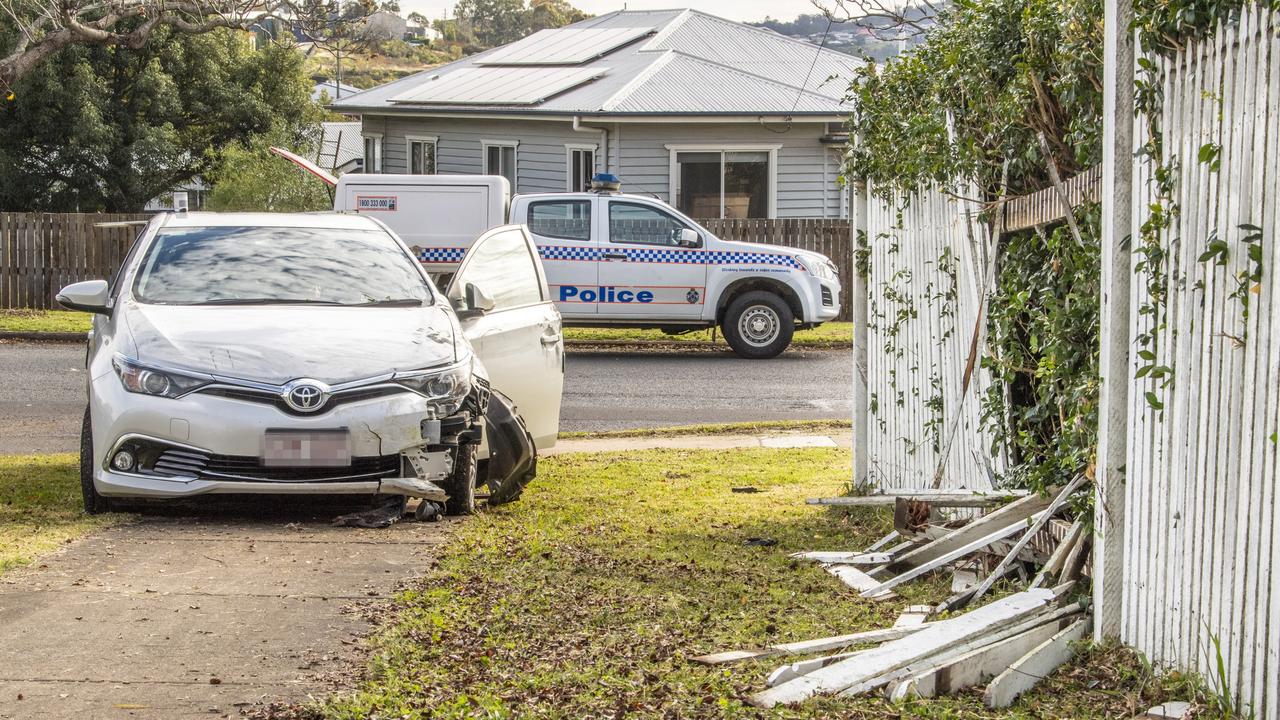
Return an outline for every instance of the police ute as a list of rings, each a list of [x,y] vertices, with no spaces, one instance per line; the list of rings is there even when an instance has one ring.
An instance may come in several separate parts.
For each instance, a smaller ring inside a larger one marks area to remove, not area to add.
[[[505,177],[482,175],[347,174],[336,179],[305,159],[277,150],[334,186],[334,210],[374,215],[410,245],[425,269],[443,283],[454,273],[470,245],[489,228],[510,223],[527,226],[543,263],[551,293],[567,326],[657,328],[671,334],[719,326],[732,349],[743,358],[774,358],[789,346],[795,329],[814,327],[839,315],[840,282],[835,265],[820,253],[779,246],[722,240],[668,204],[654,198],[619,192],[619,179],[607,173],[593,177],[593,191],[518,195],[512,198]]]

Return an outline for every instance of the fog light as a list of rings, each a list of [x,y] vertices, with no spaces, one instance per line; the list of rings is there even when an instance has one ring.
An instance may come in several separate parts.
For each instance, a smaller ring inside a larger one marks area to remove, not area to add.
[[[135,460],[133,455],[128,450],[123,450],[116,453],[113,457],[111,463],[116,470],[125,471],[131,470],[134,466]]]

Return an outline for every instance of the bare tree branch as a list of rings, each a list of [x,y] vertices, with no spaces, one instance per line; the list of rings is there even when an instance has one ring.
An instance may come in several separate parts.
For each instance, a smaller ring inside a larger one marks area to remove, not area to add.
[[[290,0],[110,0],[104,2],[87,2],[83,0],[0,0],[0,19],[12,25],[16,31],[15,38],[6,46],[0,44],[0,94],[6,93],[19,79],[56,53],[72,45],[119,45],[136,49],[145,45],[157,28],[166,26],[184,34],[200,34],[223,28],[247,30],[269,19],[287,17],[298,20],[307,12],[324,16],[319,22],[331,22],[336,18],[329,4],[310,0],[302,8]]]
[[[835,23],[852,24],[865,29],[877,40],[892,42],[919,37],[935,25],[938,17],[946,5],[945,0],[809,0],[826,17]]]

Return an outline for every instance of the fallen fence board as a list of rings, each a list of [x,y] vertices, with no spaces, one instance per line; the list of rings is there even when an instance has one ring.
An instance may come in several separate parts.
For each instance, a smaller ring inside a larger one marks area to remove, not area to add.
[[[998,492],[954,491],[927,493],[916,491],[895,491],[891,493],[860,496],[847,496],[806,499],[807,503],[813,505],[842,506],[890,506],[896,504],[898,500],[907,500],[924,502],[941,507],[982,507],[1005,503],[1022,495],[1002,494]]]
[[[1016,661],[989,684],[984,694],[984,702],[988,708],[996,709],[1008,707],[1023,693],[1030,689],[1071,658],[1074,652],[1070,644],[1080,639],[1091,629],[1091,618],[1084,618],[1046,640]]]
[[[897,596],[886,588],[877,590],[873,592],[871,590],[882,584],[877,580],[862,571],[848,565],[836,564],[826,564],[822,567],[831,574],[837,577],[847,585],[860,592],[863,597],[879,601],[888,600]]]
[[[892,561],[893,554],[886,552],[849,552],[827,551],[808,551],[792,553],[789,557],[833,564],[878,565]]]
[[[943,536],[903,555],[885,568],[886,573],[899,573],[916,566],[929,562],[990,533],[991,529],[1027,519],[1047,508],[1051,499],[1038,495],[1030,495],[1014,501]]]
[[[834,693],[874,678],[988,633],[993,629],[1014,623],[1042,611],[1054,598],[1053,592],[1045,588],[1015,594],[949,620],[933,623],[909,637],[893,641],[755,694],[748,699],[750,703],[758,707],[767,708],[801,701],[820,693]]]
[[[1018,519],[1003,527],[998,526],[988,534],[956,548],[926,563],[922,564],[879,584],[862,591],[863,597],[871,598],[879,596],[897,586],[980,549],[1026,528],[1027,520],[1034,521],[1048,511],[1041,511],[1041,513],[1030,518]]]
[[[1021,633],[937,664],[890,685],[887,694],[890,700],[901,700],[911,697],[929,698],[948,694],[983,683],[1008,669],[1011,664],[1079,619],[1079,614],[1073,614],[1031,628]]]
[[[901,639],[924,629],[927,625],[907,628],[885,628],[849,634],[788,643],[775,644],[758,650],[735,650],[694,657],[694,661],[704,664],[721,664],[771,656],[807,654],[840,649],[859,644],[884,642]]]
[[[1048,582],[1050,576],[1058,575],[1061,571],[1068,556],[1083,532],[1084,528],[1083,520],[1077,520],[1057,547],[1031,583],[1031,587],[1039,587]]]

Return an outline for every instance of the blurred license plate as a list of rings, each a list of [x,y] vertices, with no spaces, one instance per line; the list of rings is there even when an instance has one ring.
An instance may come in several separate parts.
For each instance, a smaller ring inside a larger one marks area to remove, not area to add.
[[[300,431],[284,430],[266,430],[263,438],[261,458],[263,465],[269,467],[324,467],[351,466],[350,434],[347,430]]]

